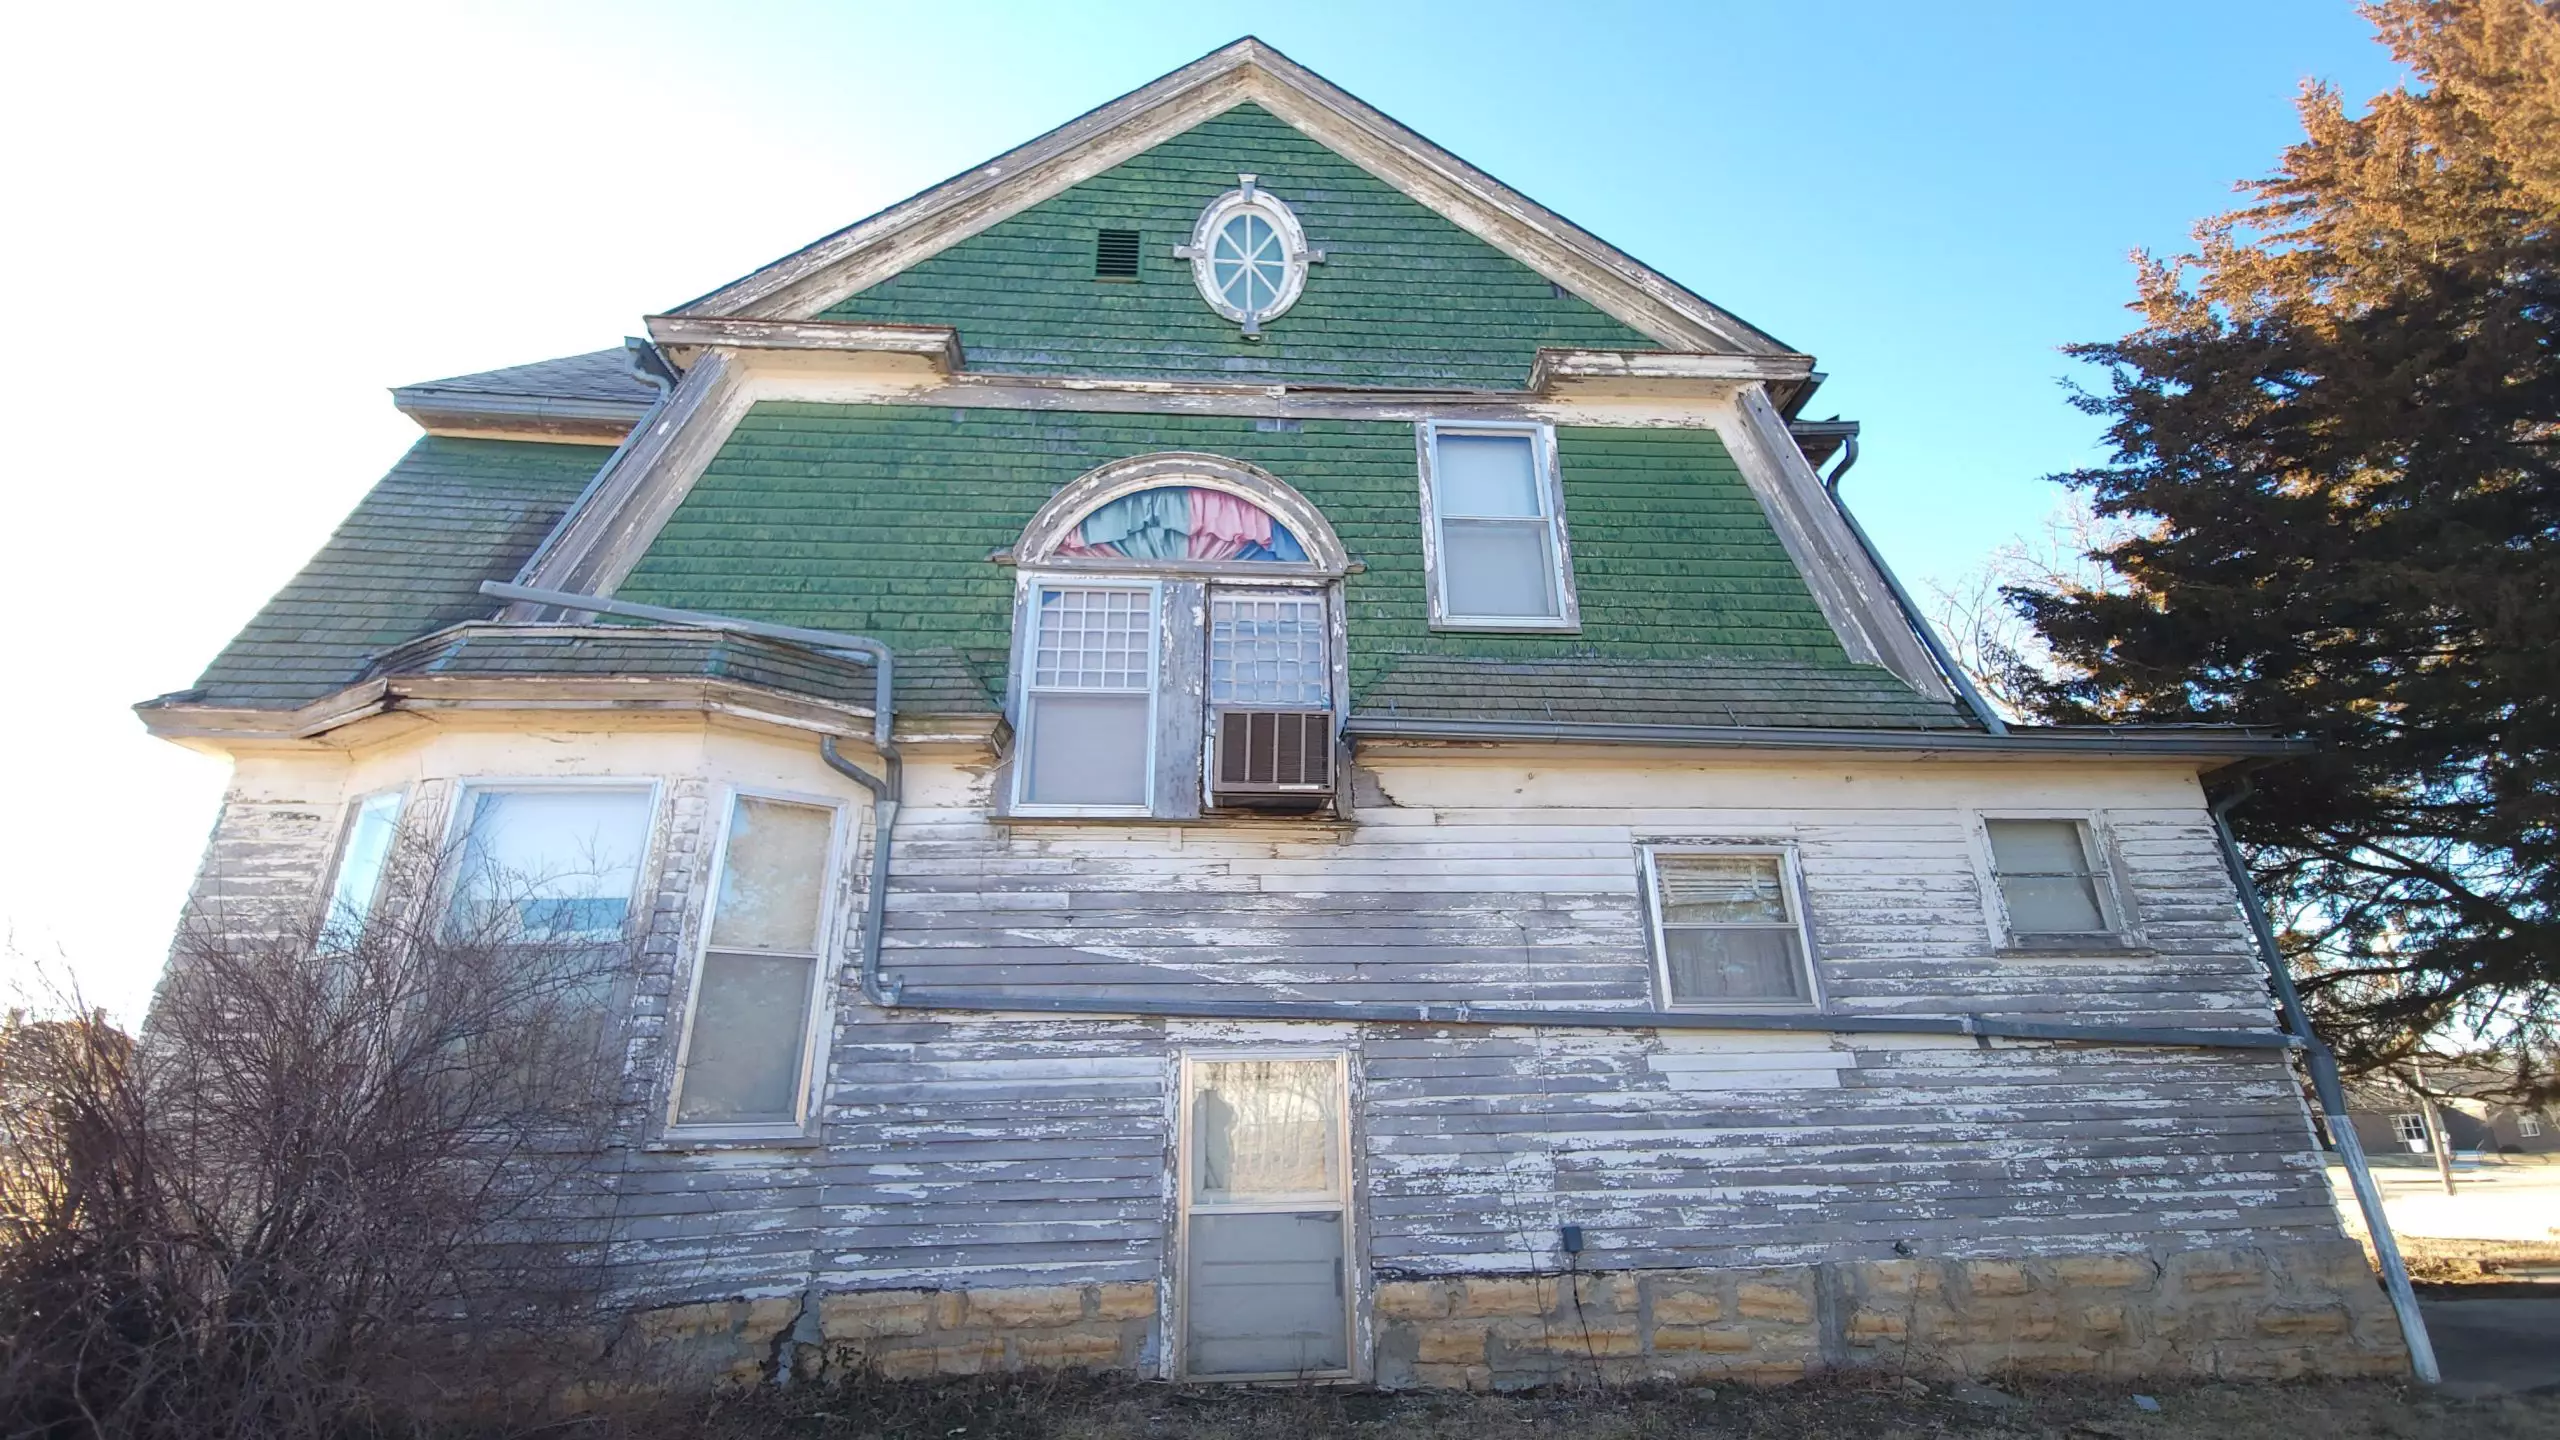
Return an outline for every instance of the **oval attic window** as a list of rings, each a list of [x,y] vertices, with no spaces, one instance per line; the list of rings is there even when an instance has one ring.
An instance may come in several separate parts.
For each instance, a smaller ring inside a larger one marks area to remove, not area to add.
[[[1240,175],[1240,187],[1217,198],[1202,212],[1190,242],[1176,253],[1192,261],[1195,281],[1205,300],[1220,314],[1242,325],[1245,335],[1258,338],[1261,325],[1287,311],[1303,293],[1309,263],[1323,260],[1322,252],[1308,250],[1302,228],[1290,207],[1257,186],[1255,175]]]

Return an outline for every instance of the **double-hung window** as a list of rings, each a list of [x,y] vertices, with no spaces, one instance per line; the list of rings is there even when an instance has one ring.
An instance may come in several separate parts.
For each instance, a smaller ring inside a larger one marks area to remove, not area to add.
[[[815,1029],[839,812],[836,806],[741,794],[733,797],[718,862],[704,950],[699,961],[681,1049],[671,1117],[676,1126],[798,1127],[806,1117],[810,1082],[809,1046]]]
[[[2028,945],[2118,939],[2111,883],[2097,859],[2094,838],[2084,821],[2065,818],[1987,818],[1984,822],[1996,883],[2011,940]]]
[[[1579,625],[1552,430],[1539,425],[1458,425],[1426,423],[1420,428],[1430,621],[1435,627],[1513,630],[1572,630]]]
[[[1043,583],[1031,591],[1016,810],[1029,813],[1146,814],[1153,795],[1158,590],[1152,585]]]
[[[1779,850],[1687,849],[1649,846],[1643,868],[1650,893],[1658,976],[1666,1002],[1674,1007],[1810,1007],[1817,1003],[1797,879],[1790,854]]]

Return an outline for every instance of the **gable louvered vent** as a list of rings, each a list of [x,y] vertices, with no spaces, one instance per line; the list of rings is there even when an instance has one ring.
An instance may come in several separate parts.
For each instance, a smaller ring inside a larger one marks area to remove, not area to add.
[[[1212,799],[1213,804],[1266,808],[1310,809],[1322,805],[1332,792],[1332,714],[1325,710],[1222,709],[1215,712],[1216,738]]]
[[[1106,229],[1098,232],[1095,255],[1095,277],[1103,279],[1136,279],[1139,273],[1140,232],[1133,230]]]

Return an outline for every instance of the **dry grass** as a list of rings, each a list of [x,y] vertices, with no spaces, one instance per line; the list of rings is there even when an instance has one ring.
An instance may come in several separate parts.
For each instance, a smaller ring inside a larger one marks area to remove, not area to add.
[[[2156,1414],[2136,1408],[2131,1385],[2026,1381],[2002,1387],[2015,1403],[1992,1407],[1959,1398],[1946,1387],[1879,1377],[1839,1377],[1771,1390],[1696,1387],[1492,1396],[1304,1389],[1186,1389],[1101,1377],[1027,1375],[932,1382],[862,1382],[840,1388],[772,1391],[593,1415],[566,1428],[596,1440],[649,1440],[678,1436],[717,1440],[1002,1440],[1461,1440],[1664,1440],[1691,1436],[1765,1440],[1921,1440],[1952,1436],[2056,1440],[2401,1440],[2440,1436],[2477,1440],[2560,1440],[2560,1395],[2459,1401],[2384,1382],[2146,1386],[2162,1407]]]
[[[2560,1242],[2443,1239],[2403,1235],[2398,1240],[2410,1278],[2418,1284],[2475,1286],[2520,1283],[2547,1283],[2560,1276]]]

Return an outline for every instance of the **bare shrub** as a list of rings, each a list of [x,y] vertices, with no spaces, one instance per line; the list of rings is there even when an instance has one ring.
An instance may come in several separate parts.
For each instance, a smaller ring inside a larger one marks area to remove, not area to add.
[[[413,839],[398,844],[367,916],[193,916],[181,935],[143,1034],[133,1039],[59,989],[0,1025],[0,1434],[118,1437],[361,1434],[400,1428],[458,1398],[499,1393],[500,1362],[530,1359],[536,1337],[584,1334],[610,1241],[612,1170],[599,1162],[618,1126],[622,1047],[614,986],[630,970],[617,916],[611,943],[562,920],[542,885],[467,875]]]

